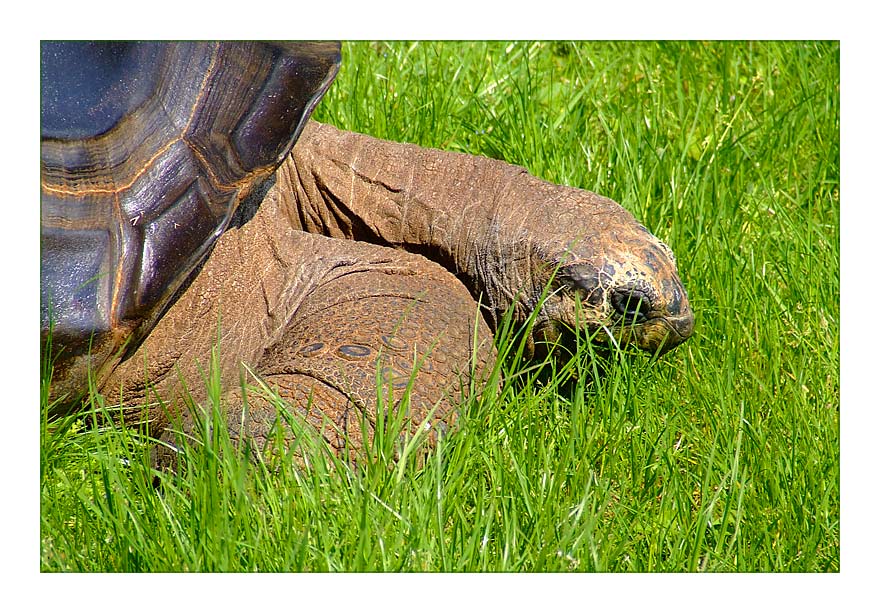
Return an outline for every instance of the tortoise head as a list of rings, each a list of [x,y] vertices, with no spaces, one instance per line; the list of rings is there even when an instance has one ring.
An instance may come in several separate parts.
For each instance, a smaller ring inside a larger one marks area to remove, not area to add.
[[[675,257],[670,249],[621,208],[618,218],[599,233],[568,244],[555,260],[559,263],[552,286],[554,295],[544,304],[544,316],[536,325],[537,336],[545,342],[555,342],[569,329],[587,330],[593,340],[615,342],[621,346],[631,345],[654,355],[662,354],[685,341],[693,332],[694,316],[685,290],[678,274]]]

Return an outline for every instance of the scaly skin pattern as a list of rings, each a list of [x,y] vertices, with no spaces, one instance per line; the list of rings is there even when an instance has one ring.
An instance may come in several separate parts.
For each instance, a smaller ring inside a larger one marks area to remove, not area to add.
[[[251,220],[226,231],[195,278],[137,350],[102,383],[101,391],[129,406],[161,400],[163,407],[148,412],[154,431],[164,431],[184,392],[183,381],[197,401],[212,346],[219,345],[221,377],[228,387],[224,404],[232,435],[266,443],[276,416],[275,404],[256,393],[242,399],[242,379],[276,391],[289,406],[312,423],[335,448],[358,450],[370,436],[379,410],[392,411],[408,395],[410,425],[436,429],[454,422],[454,404],[485,375],[495,358],[490,335],[507,308],[523,322],[550,288],[536,320],[535,341],[554,340],[564,329],[578,326],[658,354],[678,344],[692,334],[693,316],[670,250],[616,203],[592,193],[539,180],[520,168],[490,159],[388,142],[310,122]],[[183,430],[192,431],[192,419],[184,415]]]

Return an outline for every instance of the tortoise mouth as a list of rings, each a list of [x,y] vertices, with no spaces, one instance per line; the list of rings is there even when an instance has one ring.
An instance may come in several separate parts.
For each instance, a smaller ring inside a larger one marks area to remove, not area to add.
[[[603,345],[613,345],[619,347],[630,346],[658,357],[677,347],[692,336],[694,328],[694,313],[688,308],[676,315],[656,315],[639,322],[628,322],[624,316],[608,323],[586,322],[580,332],[569,324],[560,320],[548,320],[537,322],[532,332],[535,339],[536,357],[551,354],[567,353],[572,354],[585,342],[589,342],[601,352]]]
[[[694,314],[689,308],[677,316],[656,316],[641,324],[634,327],[634,340],[639,349],[658,356],[662,355],[681,344],[692,336],[694,328]]]

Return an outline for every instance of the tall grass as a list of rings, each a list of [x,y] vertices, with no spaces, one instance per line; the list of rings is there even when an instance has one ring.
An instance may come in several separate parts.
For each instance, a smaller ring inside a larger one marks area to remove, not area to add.
[[[221,423],[202,444],[184,450],[187,469],[176,476],[153,472],[147,444],[136,432],[108,424],[98,428],[82,416],[49,421],[44,399],[41,450],[41,566],[46,571],[72,570],[693,571],[839,571],[839,51],[836,42],[439,43],[346,43],[340,77],[316,112],[316,119],[380,137],[505,159],[551,181],[580,186],[616,199],[673,247],[697,317],[696,337],[655,363],[642,355],[616,355],[607,360],[604,376],[589,383],[595,360],[587,343],[570,362],[551,365],[549,378],[516,357],[516,338],[502,339],[501,388],[465,404],[457,428],[426,457],[414,452],[396,464],[385,461],[401,450],[390,443],[357,468],[339,461],[306,437],[300,452],[309,463],[274,457],[252,462],[231,446]],[[210,378],[206,418],[211,418],[222,385]],[[95,395],[90,410],[113,411]]]

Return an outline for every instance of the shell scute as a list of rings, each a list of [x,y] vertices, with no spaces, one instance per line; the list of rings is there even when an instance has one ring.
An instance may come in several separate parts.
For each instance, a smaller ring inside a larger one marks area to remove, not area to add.
[[[87,368],[97,368],[145,336],[191,271],[202,261],[235,212],[239,199],[270,175],[288,153],[312,109],[333,80],[340,62],[339,43],[123,43],[43,42],[41,49],[41,337],[62,346],[55,365],[62,393],[81,389]],[[98,357],[81,359],[98,346]]]

